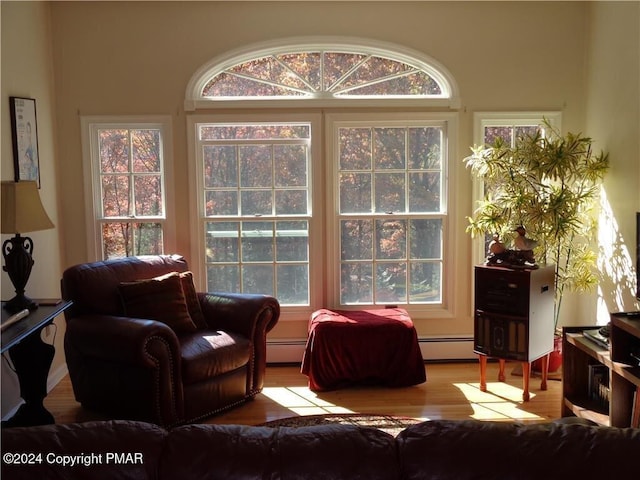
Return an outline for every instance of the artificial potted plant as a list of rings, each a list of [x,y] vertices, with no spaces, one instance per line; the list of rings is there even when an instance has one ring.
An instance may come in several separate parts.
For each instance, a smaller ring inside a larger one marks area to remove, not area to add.
[[[608,153],[592,151],[592,139],[581,134],[568,133],[563,136],[545,120],[537,132],[519,136],[512,146],[499,137],[489,146],[472,147],[472,154],[464,159],[474,176],[484,182],[485,195],[469,220],[467,231],[473,236],[497,235],[505,245],[516,238],[516,226],[525,226],[528,237],[538,242],[533,251],[536,264],[553,264],[555,268],[554,322],[556,336],[559,332],[558,323],[564,292],[569,291],[583,292],[591,290],[598,282],[596,264],[597,254],[592,248],[596,226],[595,210],[599,203],[601,183],[609,165]],[[561,365],[553,365],[551,359],[549,371],[554,372]]]

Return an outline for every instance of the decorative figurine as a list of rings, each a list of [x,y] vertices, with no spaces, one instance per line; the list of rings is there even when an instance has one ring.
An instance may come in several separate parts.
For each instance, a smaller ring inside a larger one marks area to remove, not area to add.
[[[523,225],[518,225],[513,231],[518,233],[518,235],[514,240],[515,250],[519,252],[519,255],[521,255],[525,263],[535,265],[535,259],[533,253],[533,249],[537,246],[538,242],[534,240],[530,239],[526,237],[526,230]]]
[[[519,226],[512,231],[519,233],[513,242],[515,249],[507,249],[500,240],[498,234],[493,234],[492,239],[488,247],[488,254],[484,265],[491,265],[508,267],[513,268],[521,268],[534,269],[538,268],[533,253],[533,248],[539,243],[526,237],[526,231],[523,226]]]

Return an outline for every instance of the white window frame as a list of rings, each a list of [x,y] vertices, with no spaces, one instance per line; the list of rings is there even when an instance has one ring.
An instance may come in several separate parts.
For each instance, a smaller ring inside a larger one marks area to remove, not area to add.
[[[326,115],[325,138],[326,144],[325,149],[327,166],[326,171],[327,217],[326,240],[327,250],[328,304],[342,308],[380,308],[381,304],[375,307],[360,304],[356,306],[340,305],[340,247],[339,184],[337,180],[338,162],[338,145],[334,141],[336,128],[354,123],[360,125],[364,122],[369,122],[373,125],[414,124],[418,125],[422,122],[442,122],[446,127],[446,137],[444,145],[442,172],[442,212],[435,213],[432,218],[442,218],[443,225],[442,250],[442,276],[441,283],[442,295],[441,302],[430,304],[398,304],[409,312],[415,314],[416,318],[425,317],[450,318],[454,316],[453,307],[455,303],[454,298],[453,280],[455,269],[451,244],[456,235],[455,228],[456,222],[450,218],[450,212],[455,211],[451,185],[455,185],[455,173],[458,160],[457,152],[458,114],[449,112],[408,113],[394,111],[387,113],[331,113]]]
[[[173,178],[173,155],[172,122],[170,116],[128,116],[81,116],[81,136],[82,140],[86,230],[87,236],[87,257],[89,261],[103,260],[101,218],[102,220],[102,209],[99,156],[98,131],[102,129],[147,129],[151,128],[160,130],[162,146],[162,190],[164,194],[164,216],[153,220],[163,226],[163,249],[165,253],[170,254],[176,251],[176,234]]]
[[[473,117],[474,127],[473,135],[474,145],[482,145],[485,143],[484,134],[485,127],[506,126],[514,127],[521,126],[526,126],[536,124],[542,124],[544,119],[548,120],[552,127],[559,130],[561,129],[561,112],[557,111],[530,111],[526,112],[475,112]],[[484,263],[487,254],[484,250],[484,242],[482,238],[474,238],[472,248],[472,258],[474,266]],[[473,176],[472,183],[472,212],[476,210],[478,202],[482,200],[484,195],[484,182]],[[470,155],[472,151],[467,151],[463,157]]]
[[[456,109],[460,108],[461,104],[457,85],[452,76],[442,64],[424,53],[400,45],[368,39],[348,37],[321,36],[319,37],[300,37],[288,38],[254,44],[230,51],[207,62],[194,73],[187,85],[184,106],[186,111],[216,108],[316,108],[336,107],[343,108],[378,106],[384,108],[393,107],[397,108],[434,107]],[[202,96],[202,89],[210,79],[231,66],[267,55],[291,52],[313,51],[328,50],[348,52],[356,52],[381,56],[414,65],[435,78],[444,90],[440,98],[381,98],[323,98],[301,99],[250,99],[216,100]]]
[[[293,305],[282,308],[280,320],[298,320],[302,317],[308,316],[323,305],[322,232],[322,220],[324,216],[323,195],[321,186],[322,158],[322,116],[318,113],[284,113],[279,111],[272,114],[195,114],[187,116],[187,127],[189,170],[190,201],[191,221],[191,256],[193,260],[190,265],[195,278],[200,285],[206,285],[204,226],[207,220],[205,215],[202,154],[195,148],[198,144],[198,125],[210,123],[309,123],[311,127],[309,182],[310,197],[309,216],[299,216],[309,221],[309,305]]]

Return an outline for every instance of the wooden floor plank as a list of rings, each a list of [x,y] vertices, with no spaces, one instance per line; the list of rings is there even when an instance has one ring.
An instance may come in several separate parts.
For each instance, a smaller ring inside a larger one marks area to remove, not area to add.
[[[407,388],[355,387],[326,392],[311,392],[307,386],[307,377],[301,374],[299,365],[267,366],[265,389],[255,399],[237,408],[207,419],[200,423],[257,425],[269,421],[292,416],[351,412],[401,415],[421,419],[463,419],[476,418],[484,420],[513,421],[528,423],[539,423],[560,417],[561,381],[548,381],[548,390],[540,391],[540,379],[535,377],[531,381],[531,401],[522,402],[522,377],[514,375],[516,363],[507,363],[507,377],[505,383],[497,382],[497,363],[489,363],[487,375],[487,392],[479,391],[479,368],[477,362],[455,363],[426,363],[427,383]],[[50,393],[45,400],[45,406],[51,411],[57,423],[69,423],[108,418],[85,409],[75,401],[70,380],[67,375]]]

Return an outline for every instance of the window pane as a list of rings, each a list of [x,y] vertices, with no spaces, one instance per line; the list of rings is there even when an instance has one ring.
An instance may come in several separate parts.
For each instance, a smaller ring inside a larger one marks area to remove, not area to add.
[[[411,286],[409,299],[411,303],[436,303],[442,301],[442,291],[441,284],[442,272],[441,263],[413,262],[411,265],[410,282]]]
[[[137,255],[155,255],[163,253],[163,242],[162,225],[158,223],[131,223],[123,222],[121,223],[106,223],[102,225],[103,254],[106,259],[110,258]]]
[[[406,132],[406,128],[375,128],[374,163],[376,169],[404,169],[406,166],[406,143],[405,138]]]
[[[430,219],[428,220],[410,220],[410,233],[411,259],[442,259],[442,220],[438,219]]]
[[[372,165],[371,161],[372,151],[372,132],[370,128],[339,128],[340,170],[370,170]]]
[[[295,139],[311,139],[311,133],[309,124],[252,124],[230,125],[219,124],[221,125],[201,125],[199,129],[201,140],[238,140]]]
[[[157,255],[163,253],[163,236],[162,225],[158,223],[136,223],[134,226],[134,236],[133,249],[134,255]]]
[[[315,91],[319,91],[322,89],[321,78],[321,69],[320,65],[321,59],[321,54],[318,52],[305,52],[303,53],[299,53],[278,55],[277,58],[284,63],[299,76]]]
[[[276,190],[275,194],[276,208],[276,215],[295,215],[306,214],[308,213],[307,204],[307,190]]]
[[[341,259],[345,261],[352,260],[371,260],[373,257],[373,234],[372,230],[373,220],[344,220],[340,222],[341,228]]]
[[[376,264],[376,292],[375,299],[376,303],[393,303],[397,302],[402,303],[407,303],[406,286],[407,282],[406,277],[406,263],[385,263]]]
[[[102,187],[102,210],[103,217],[124,217],[129,216],[133,213],[130,208],[130,195],[129,176],[106,175],[101,177]]]
[[[441,176],[440,172],[422,172],[420,173],[411,173],[409,176],[409,212],[437,212],[441,211]]]
[[[372,211],[371,182],[371,174],[344,173],[340,175],[340,213],[344,214],[357,213],[369,213]]]
[[[259,294],[274,295],[274,272],[272,264],[268,266],[260,265],[246,265],[242,267],[242,292]]]
[[[204,186],[208,188],[215,187],[237,187],[238,183],[238,173],[237,150],[235,146],[210,146],[208,145],[203,147],[204,171]]]
[[[406,234],[406,226],[407,222],[403,220],[376,220],[376,260],[389,259],[406,259],[406,243],[407,239]]]
[[[273,184],[272,155],[271,148],[267,145],[260,145],[256,146],[245,146],[239,147],[239,155],[241,171],[241,187],[271,187]]]
[[[132,232],[131,230],[132,226],[130,223],[107,223],[102,225],[102,230],[103,254],[105,259],[128,256],[132,253]]]
[[[308,260],[308,221],[276,222],[276,259],[280,262],[290,261],[305,262]]]
[[[275,169],[276,173],[275,185],[279,187],[302,187],[306,186],[307,176],[307,150],[306,146],[300,145],[276,145],[272,148],[275,161]]]
[[[159,173],[161,168],[160,136],[160,131],[155,129],[146,129],[144,130],[132,130],[131,135],[133,159],[133,172],[140,173]]]
[[[393,174],[383,174],[377,173],[375,176],[375,197],[376,202],[375,209],[376,212],[394,213],[405,212],[405,173]]]
[[[440,169],[442,166],[442,152],[443,132],[442,128],[436,127],[421,127],[417,128],[409,128],[409,169]]]
[[[273,222],[243,222],[241,227],[242,231],[241,233],[242,237],[241,245],[242,251],[242,261],[246,262],[261,261],[274,262],[273,236]]]
[[[341,269],[341,304],[355,304],[362,303],[369,304],[373,302],[372,271],[373,267],[373,263],[357,263],[355,264],[342,264]]]
[[[484,140],[485,138],[485,144],[490,145],[494,143],[497,138],[501,138],[510,146],[513,140],[513,129],[508,126],[493,126],[491,127],[485,127]]]
[[[272,215],[272,194],[271,189],[267,191],[241,191],[241,197],[242,207],[241,215]]]
[[[282,305],[305,305],[309,304],[308,292],[309,276],[308,265],[279,265],[277,268],[277,298]]]
[[[223,216],[238,215],[238,196],[237,191],[205,191],[205,207],[207,216]]]
[[[206,252],[207,262],[219,263],[222,262],[236,262],[239,258],[239,222],[208,222],[205,224],[206,232]]]
[[[237,292],[241,291],[240,284],[239,266],[235,265],[215,266],[208,265],[207,268],[207,292]]]
[[[142,176],[138,175],[134,177],[135,207],[135,212],[136,216],[161,216],[164,214],[163,207],[162,182],[160,175],[146,175]]]
[[[339,80],[359,63],[365,59],[367,55],[359,54],[355,54],[332,52],[327,52],[323,54],[324,70],[324,90],[331,90],[335,83]]]
[[[99,130],[99,159],[100,171],[103,173],[120,173],[129,171],[129,141],[128,130],[124,129]]]

